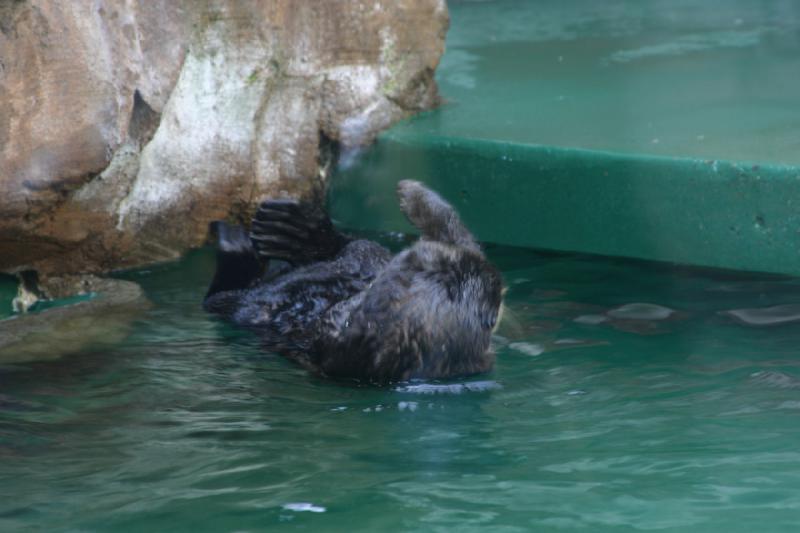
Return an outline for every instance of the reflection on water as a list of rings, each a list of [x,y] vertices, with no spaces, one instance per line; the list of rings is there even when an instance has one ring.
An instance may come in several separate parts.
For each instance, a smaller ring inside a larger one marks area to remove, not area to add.
[[[800,329],[795,322],[764,328],[745,325],[725,311],[800,304],[799,280],[673,270],[645,263],[572,256],[547,256],[524,250],[497,248],[489,250],[508,282],[507,317],[492,340],[499,359],[494,373],[442,383],[412,383],[386,388],[362,387],[319,379],[277,356],[261,352],[256,338],[205,315],[199,305],[213,267],[211,254],[198,252],[178,264],[130,274],[153,303],[125,342],[54,361],[3,366],[0,371],[0,483],[7,497],[0,500],[0,530],[249,531],[304,528],[311,530],[512,531],[662,529],[714,531],[793,531],[800,502],[799,410],[800,406]]]
[[[800,322],[800,304],[786,304],[769,307],[748,309],[735,309],[722,312],[736,319],[745,324],[753,326],[771,326],[785,324],[793,322]]]

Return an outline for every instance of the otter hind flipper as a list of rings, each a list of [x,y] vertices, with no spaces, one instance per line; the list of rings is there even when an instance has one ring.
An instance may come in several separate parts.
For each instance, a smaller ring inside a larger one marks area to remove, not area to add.
[[[215,221],[210,224],[211,233],[216,235],[217,243],[217,265],[214,277],[206,295],[206,301],[213,295],[220,292],[237,290],[246,288],[263,273],[263,265],[256,254],[252,244],[245,229],[240,226],[233,226],[221,221]]]
[[[325,212],[309,203],[293,200],[277,199],[262,202],[252,222],[250,238],[259,256],[266,259],[273,258],[286,261],[296,266],[334,258],[350,240],[338,232]]]
[[[223,221],[214,221],[209,226],[209,231],[216,236],[216,242],[218,251],[229,253],[233,253],[252,254],[254,251],[245,229],[241,226],[229,224]]]
[[[435,192],[429,189],[420,182],[411,180],[403,180],[398,183],[397,192],[401,209],[411,223],[421,231],[423,237],[429,240],[468,248],[477,251],[481,251],[473,236],[462,222],[456,211],[451,205]]]

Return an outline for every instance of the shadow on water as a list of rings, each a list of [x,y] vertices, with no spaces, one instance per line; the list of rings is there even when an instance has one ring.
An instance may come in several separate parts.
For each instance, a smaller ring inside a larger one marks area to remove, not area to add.
[[[17,279],[13,276],[4,274],[0,274],[0,320],[11,316],[12,312],[12,299],[16,296],[17,288]]]

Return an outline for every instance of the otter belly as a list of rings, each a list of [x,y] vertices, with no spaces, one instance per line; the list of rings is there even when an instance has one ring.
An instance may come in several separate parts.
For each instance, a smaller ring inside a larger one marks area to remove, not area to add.
[[[447,244],[421,241],[408,250],[398,254],[363,292],[332,308],[322,320],[312,347],[312,360],[327,376],[354,377],[375,383],[460,376],[484,372],[493,366],[494,356],[489,349],[491,334],[497,319],[502,290],[499,274],[479,252]]]

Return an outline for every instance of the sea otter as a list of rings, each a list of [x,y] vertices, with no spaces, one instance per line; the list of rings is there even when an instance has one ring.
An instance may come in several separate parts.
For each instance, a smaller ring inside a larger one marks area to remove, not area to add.
[[[491,334],[497,321],[502,299],[502,278],[486,257],[451,205],[419,182],[407,180],[399,182],[397,189],[401,209],[412,224],[420,230],[421,239],[393,257],[389,251],[373,241],[349,238],[336,230],[325,212],[307,203],[288,200],[264,200],[253,219],[249,236],[242,227],[216,223],[218,238],[217,270],[204,301],[205,308],[239,325],[256,329],[269,347],[294,358],[307,367],[328,376],[377,383],[453,377],[489,371],[495,360],[489,348]]]

